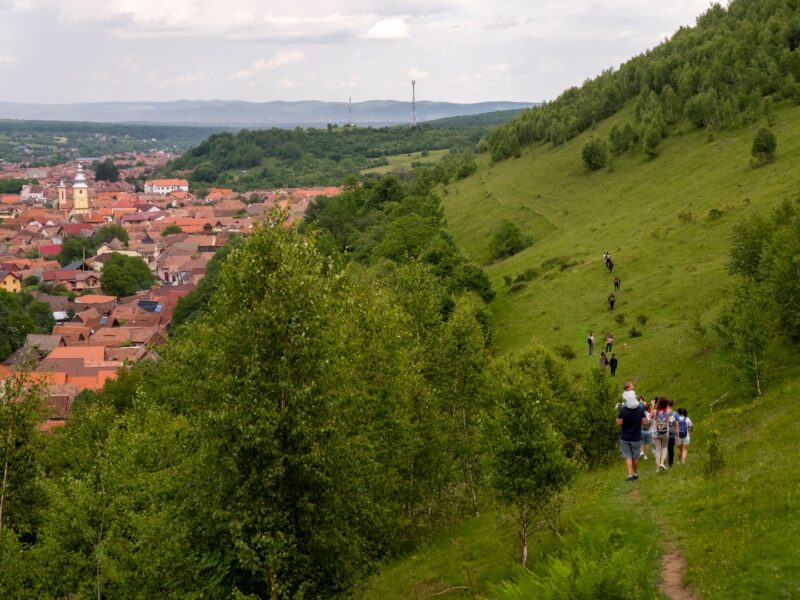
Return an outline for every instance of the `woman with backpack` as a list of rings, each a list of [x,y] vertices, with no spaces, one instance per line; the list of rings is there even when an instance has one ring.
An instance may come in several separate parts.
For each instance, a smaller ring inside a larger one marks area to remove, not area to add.
[[[654,440],[657,471],[667,470],[665,463],[667,456],[669,439],[670,421],[670,414],[668,410],[668,402],[667,398],[659,397],[653,420],[654,424]]]
[[[678,408],[677,430],[676,443],[678,447],[678,458],[681,464],[685,464],[686,459],[690,442],[690,434],[693,428],[693,424],[691,420],[688,416],[688,411],[684,408]]]
[[[642,447],[641,458],[647,461],[653,441],[653,436],[652,432],[654,424],[653,406],[646,403],[643,397],[640,397],[640,403],[648,416],[649,422],[647,426],[642,428]]]

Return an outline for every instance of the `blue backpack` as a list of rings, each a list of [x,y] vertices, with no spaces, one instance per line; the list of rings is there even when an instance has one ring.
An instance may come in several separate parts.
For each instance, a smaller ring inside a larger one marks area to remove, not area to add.
[[[680,417],[678,422],[679,424],[679,430],[678,434],[680,438],[686,438],[688,435],[688,422],[686,417]]]

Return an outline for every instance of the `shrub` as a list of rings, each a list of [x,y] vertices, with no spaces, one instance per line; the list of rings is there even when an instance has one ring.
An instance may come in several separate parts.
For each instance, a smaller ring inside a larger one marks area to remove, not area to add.
[[[513,282],[513,280],[511,276],[509,275],[503,275],[503,279],[506,286],[511,286]]]
[[[710,430],[708,434],[709,443],[708,448],[708,453],[706,461],[704,465],[704,471],[707,475],[712,476],[716,474],[723,469],[725,462],[724,456],[718,433],[716,430]]]
[[[766,128],[762,128],[757,133],[754,139],[751,151],[751,155],[755,160],[756,164],[760,164],[773,162],[777,145],[777,140],[775,134],[770,130]]]
[[[519,281],[511,285],[509,289],[510,292],[516,292],[521,290],[525,288],[527,283]]]
[[[678,218],[681,223],[687,224],[692,223],[694,219],[693,214],[689,211],[683,211],[678,214]]]
[[[531,237],[523,234],[515,224],[507,220],[503,220],[496,228],[490,240],[489,250],[492,259],[496,260],[513,255],[527,247],[533,242]]]
[[[620,313],[616,315],[615,315],[614,319],[619,325],[623,325],[625,321],[625,317],[624,313]]]
[[[642,337],[642,332],[634,326],[629,330],[629,337],[632,338]]]
[[[576,358],[576,353],[572,347],[567,344],[563,344],[558,346],[554,348],[555,353],[560,356],[566,360],[571,360]]]
[[[648,317],[643,314],[641,314],[636,317],[637,322],[639,322],[642,326],[646,325],[648,321]]]
[[[603,168],[608,163],[608,149],[605,140],[598,138],[591,138],[584,146],[582,150],[582,157],[584,164],[588,170],[593,171]]]
[[[711,220],[715,220],[721,218],[723,214],[723,211],[719,209],[715,208],[711,208],[708,213],[708,219]]]

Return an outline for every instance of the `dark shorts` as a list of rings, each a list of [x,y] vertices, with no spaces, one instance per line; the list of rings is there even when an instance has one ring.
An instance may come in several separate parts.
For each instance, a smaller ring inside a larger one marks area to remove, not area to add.
[[[640,456],[641,452],[641,441],[636,442],[632,442],[620,440],[620,446],[623,459],[631,459],[638,460]]]

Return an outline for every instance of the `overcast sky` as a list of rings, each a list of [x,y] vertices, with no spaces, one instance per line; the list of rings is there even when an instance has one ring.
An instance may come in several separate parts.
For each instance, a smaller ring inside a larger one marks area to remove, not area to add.
[[[416,78],[419,99],[471,102],[487,100],[535,101],[554,98],[560,92],[657,44],[683,25],[691,25],[709,5],[709,0],[427,0],[306,0],[299,2],[264,0],[0,0],[0,100],[31,102],[204,99],[287,100],[408,99],[410,78]]]

